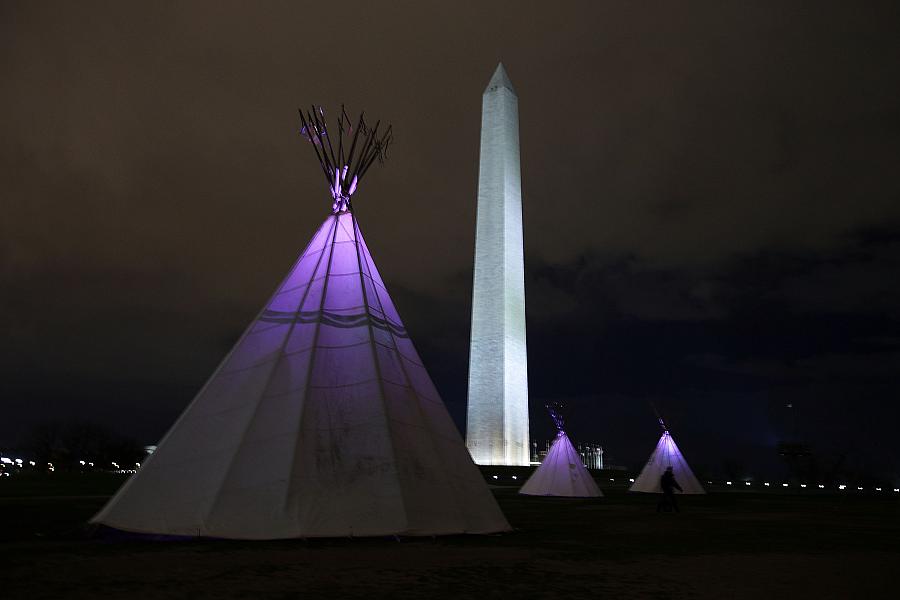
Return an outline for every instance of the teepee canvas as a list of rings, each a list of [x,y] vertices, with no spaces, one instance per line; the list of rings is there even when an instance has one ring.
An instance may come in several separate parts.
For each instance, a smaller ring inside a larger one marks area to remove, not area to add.
[[[676,480],[682,489],[681,494],[705,494],[705,491],[695,476],[661,418],[660,421],[664,432],[644,468],[636,479],[630,490],[636,492],[661,493],[660,479],[667,468],[671,466]]]
[[[92,522],[131,532],[244,539],[479,533],[503,531],[510,528],[463,443],[413,345],[373,261],[349,202],[357,182],[375,155],[382,154],[389,137],[380,137],[360,119],[352,144],[330,149],[340,133],[325,131],[324,116],[306,114],[304,133],[314,144],[334,195],[333,215],[328,216],[270,300],[145,463],[94,518]],[[352,130],[342,114],[337,131]],[[337,159],[345,166],[339,170],[332,168]]]
[[[558,431],[557,435],[546,456],[541,464],[519,491],[520,494],[529,495],[575,497],[595,497],[603,495],[583,463],[582,458],[572,444],[564,430],[564,424],[559,412],[552,408],[548,407]]]

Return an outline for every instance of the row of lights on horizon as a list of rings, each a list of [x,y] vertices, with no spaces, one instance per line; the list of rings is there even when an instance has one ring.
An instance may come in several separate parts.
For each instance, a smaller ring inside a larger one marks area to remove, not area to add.
[[[842,491],[849,487],[845,484],[838,484],[838,489]],[[883,491],[883,487],[873,487],[874,491],[879,492]],[[790,484],[782,482],[781,487],[786,488],[790,487]],[[865,488],[861,486],[857,486],[856,491],[865,491]],[[808,488],[808,484],[799,484],[799,487],[804,489]],[[725,484],[729,486],[735,485],[733,481],[726,481]],[[764,482],[763,487],[771,487],[771,482]],[[748,481],[743,481],[744,485],[748,487],[753,485]],[[827,487],[822,484],[818,484],[817,489],[824,489]],[[499,475],[492,475],[492,480],[499,480]],[[900,493],[900,488],[893,488],[892,492]],[[627,480],[631,483],[635,482],[635,478],[630,478]],[[516,475],[512,475],[510,479],[515,480],[518,479]],[[609,482],[615,482],[616,478],[609,478]],[[712,481],[705,482],[710,485],[714,485]]]
[[[4,457],[0,457],[0,468],[5,469],[8,465],[12,467],[24,468],[26,464],[24,460],[19,458],[15,459]],[[123,469],[117,462],[113,461],[110,463],[114,469],[114,472],[128,474],[136,473],[137,469],[141,467],[141,463],[135,463],[135,467],[130,469]],[[92,461],[78,460],[80,466],[94,468],[96,464]],[[47,472],[55,472],[56,468],[52,462],[47,462]],[[31,460],[26,463],[31,467],[37,467],[36,461]],[[4,470],[0,472],[0,476],[10,476],[9,472]]]
[[[8,465],[23,468],[25,463],[22,459],[11,459],[7,457],[0,457],[0,467],[4,468]],[[141,463],[135,463],[135,468],[131,469],[123,469],[116,461],[110,463],[114,468],[116,473],[135,473],[136,469],[140,468]],[[84,467],[95,467],[95,463],[90,461],[80,460],[79,464]],[[55,466],[48,461],[47,466],[49,472],[55,472]],[[848,488],[848,484],[840,484],[836,487],[842,491]],[[806,489],[809,487],[807,483],[799,484],[799,488]],[[781,483],[781,488],[790,488],[790,483]],[[726,486],[734,486],[734,481],[725,481]],[[873,487],[874,491],[879,492],[883,491],[883,487]],[[35,461],[28,461],[28,465],[33,467],[37,466]],[[748,487],[752,486],[751,481],[744,481],[744,486]],[[824,489],[827,487],[823,484],[817,484],[817,489]],[[862,486],[856,486],[856,491],[863,491],[866,489]],[[763,487],[771,487],[771,482],[764,482]],[[900,488],[893,488],[892,492],[900,493]],[[499,480],[499,475],[492,475],[492,479]],[[515,475],[511,475],[511,479],[516,480],[519,478]],[[635,482],[634,477],[627,480],[631,483]],[[615,482],[616,478],[609,478],[609,482]],[[709,485],[713,485],[713,481],[709,481],[705,482]],[[3,472],[2,475],[8,476],[9,472]]]
[[[848,488],[848,484],[840,484],[836,487],[840,490],[844,490]],[[803,489],[807,489],[810,485],[803,483],[798,486]],[[883,487],[873,487],[874,491],[880,492],[883,491]],[[817,484],[817,489],[824,489],[827,487],[823,484]],[[781,483],[781,487],[786,488],[790,487],[790,483]],[[771,487],[771,482],[764,482],[763,487]],[[862,486],[856,486],[856,490],[861,491],[866,489]],[[735,485],[732,481],[726,481],[725,484],[729,486]],[[750,481],[743,482],[745,486],[752,486]],[[900,493],[900,488],[893,488],[893,491]],[[708,484],[712,485],[713,481],[707,481]]]

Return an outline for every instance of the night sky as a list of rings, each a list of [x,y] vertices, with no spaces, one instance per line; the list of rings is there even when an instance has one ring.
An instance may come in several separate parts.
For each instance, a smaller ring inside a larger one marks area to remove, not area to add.
[[[297,134],[297,106],[315,103],[384,118],[394,125],[395,141],[385,167],[371,170],[353,201],[367,242],[426,365],[458,425],[464,425],[481,94],[499,59],[503,61],[519,95],[532,436],[543,440],[552,428],[542,404],[560,400],[569,407],[572,439],[605,444],[609,462],[639,467],[657,441],[652,403],[667,417],[688,460],[705,471],[778,472],[777,441],[799,437],[824,463],[900,479],[896,434],[900,413],[900,50],[893,4],[700,2],[470,3],[237,3],[1,3],[0,8],[0,446],[17,444],[34,424],[47,418],[102,422],[147,444],[155,442],[181,412],[268,297],[328,212],[332,202],[311,149]]]

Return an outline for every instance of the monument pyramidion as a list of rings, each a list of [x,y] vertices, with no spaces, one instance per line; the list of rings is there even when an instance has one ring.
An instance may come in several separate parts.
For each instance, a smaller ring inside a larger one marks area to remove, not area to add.
[[[327,126],[324,110],[316,107],[300,113],[301,135],[312,145],[329,187],[333,209],[266,305],[144,464],[91,521],[112,528],[139,533],[243,539],[491,533],[511,529],[465,446],[414,347],[369,252],[350,202],[363,176],[375,161],[383,161],[392,138],[391,127],[368,126],[363,116],[353,121],[344,110]]]

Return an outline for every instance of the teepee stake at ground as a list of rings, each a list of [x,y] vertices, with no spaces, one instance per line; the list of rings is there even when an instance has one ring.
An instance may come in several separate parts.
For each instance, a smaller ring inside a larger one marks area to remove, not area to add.
[[[575,497],[594,497],[602,495],[592,476],[583,464],[582,458],[570,441],[564,429],[564,421],[557,407],[547,406],[558,431],[556,438],[543,461],[520,490],[520,494],[529,495]]]
[[[301,113],[301,134],[312,144],[332,192],[332,211],[268,303],[141,468],[94,518],[92,522],[131,532],[244,539],[351,536],[429,535],[507,531],[509,526],[467,450],[416,351],[377,270],[350,205],[361,177],[376,159],[382,159],[390,140],[390,129],[378,136],[379,125],[369,129],[362,116],[354,125],[343,110],[334,127],[327,127],[322,108]]]

